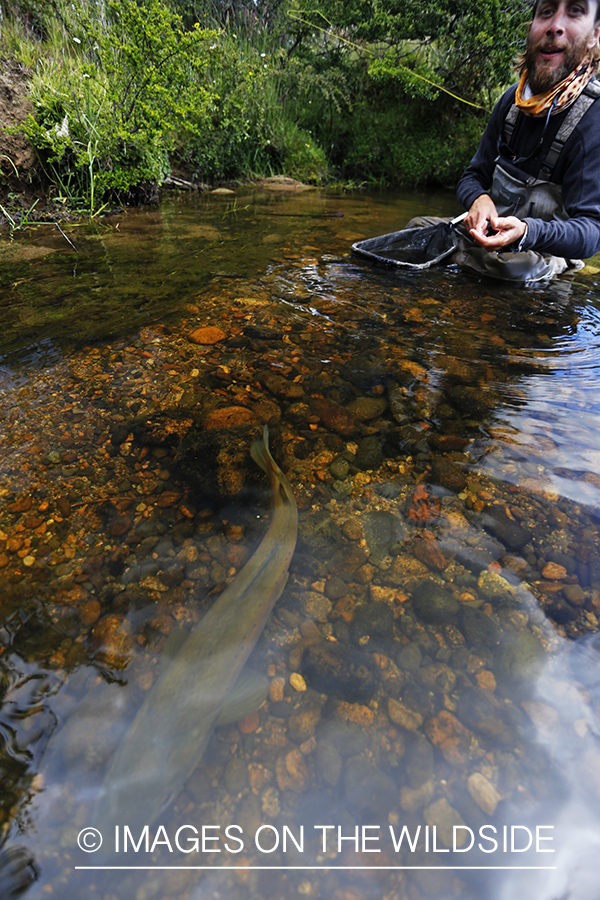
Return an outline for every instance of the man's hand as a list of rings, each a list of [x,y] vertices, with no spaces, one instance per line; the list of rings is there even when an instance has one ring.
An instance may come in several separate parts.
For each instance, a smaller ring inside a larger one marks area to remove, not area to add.
[[[489,250],[499,250],[521,240],[526,230],[526,224],[515,216],[499,217],[494,202],[488,194],[482,194],[474,201],[464,222],[466,228],[477,244]],[[487,235],[488,229],[496,233]]]
[[[473,203],[464,222],[465,227],[475,240],[486,235],[491,218],[497,218],[498,215],[496,207],[491,197],[487,194],[481,194]]]
[[[507,217],[493,217],[488,221],[495,233],[488,236],[479,234],[472,229],[471,233],[477,243],[491,251],[496,250],[500,250],[514,243],[518,243],[526,232],[526,223],[514,216]]]

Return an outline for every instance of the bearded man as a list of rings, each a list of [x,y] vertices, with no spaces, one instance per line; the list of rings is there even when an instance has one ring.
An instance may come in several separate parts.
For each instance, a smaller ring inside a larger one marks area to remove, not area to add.
[[[542,280],[583,265],[581,260],[600,251],[600,102],[600,83],[594,78],[600,64],[600,0],[536,0],[528,34],[527,47],[520,64],[521,81],[507,90],[495,107],[479,147],[458,186],[458,198],[468,211],[464,224],[462,247],[455,259],[483,273],[519,281]]]

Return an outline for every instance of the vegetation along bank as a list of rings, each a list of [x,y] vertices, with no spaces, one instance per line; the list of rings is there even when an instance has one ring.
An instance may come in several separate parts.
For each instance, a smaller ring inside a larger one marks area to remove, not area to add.
[[[0,197],[4,221],[14,225],[26,219],[38,195],[75,210],[97,213],[106,203],[147,202],[167,180],[201,185],[282,174],[315,183],[336,180],[352,185],[453,185],[473,151],[494,100],[513,77],[511,67],[522,38],[529,5],[525,0],[472,0],[467,5],[448,0],[323,0],[316,4],[293,0],[0,0]]]

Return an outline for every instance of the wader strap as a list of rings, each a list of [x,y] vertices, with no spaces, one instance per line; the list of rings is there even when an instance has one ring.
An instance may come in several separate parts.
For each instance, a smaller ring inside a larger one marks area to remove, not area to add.
[[[540,170],[540,176],[549,179],[557,163],[561,153],[567,141],[585,114],[600,95],[600,83],[596,81],[589,83],[571,108],[555,137],[545,158],[542,163]]]
[[[549,180],[554,170],[566,143],[585,114],[600,95],[600,82],[594,79],[584,89],[578,98],[572,105],[566,117],[558,131],[545,157],[540,166],[539,177]],[[513,134],[519,111],[513,102],[505,118],[504,127],[505,140],[508,144]]]
[[[509,144],[512,137],[519,112],[517,106],[513,103],[508,112],[505,118],[504,127],[504,132],[506,143]]]

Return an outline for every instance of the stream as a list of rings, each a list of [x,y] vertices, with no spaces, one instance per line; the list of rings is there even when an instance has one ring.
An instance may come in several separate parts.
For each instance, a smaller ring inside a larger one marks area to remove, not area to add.
[[[600,804],[600,272],[594,265],[549,285],[523,288],[482,279],[451,266],[418,272],[377,267],[350,254],[353,241],[397,230],[416,214],[454,215],[460,211],[452,195],[286,190],[276,183],[233,193],[167,197],[157,208],[131,209],[65,231],[74,247],[51,225],[0,239],[0,787],[0,896],[33,900],[280,900],[294,896],[327,900],[597,900]],[[299,509],[298,539],[285,586],[249,661],[266,683],[263,703],[214,730],[197,768],[147,827],[94,821],[94,810],[110,760],[167,663],[174,636],[192,629],[254,553],[272,518],[270,487],[248,452],[267,425],[273,457],[288,477]]]

